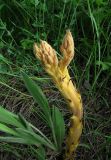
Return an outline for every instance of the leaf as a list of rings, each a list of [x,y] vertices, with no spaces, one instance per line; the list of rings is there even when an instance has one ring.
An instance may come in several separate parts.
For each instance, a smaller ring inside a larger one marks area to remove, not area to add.
[[[0,62],[3,62],[9,65],[9,64],[13,64],[9,61],[8,62],[8,58],[7,60],[1,53],[0,56]]]
[[[104,136],[106,137],[108,142],[111,143],[111,136]]]
[[[28,141],[25,139],[13,137],[4,137],[0,136],[0,142],[5,142],[16,143],[25,144],[29,145],[29,142],[30,141]],[[34,143],[30,143],[31,144],[32,144]]]
[[[65,125],[63,117],[61,113],[58,108],[54,106],[52,109],[52,120],[54,128],[55,136],[56,136],[56,140],[58,145],[58,149],[60,149],[64,138],[65,132]]]
[[[26,129],[30,131],[33,131],[26,119],[20,114],[18,116],[19,120]]]
[[[3,49],[1,48],[5,47],[5,45],[1,40],[0,45],[0,49]],[[1,57],[1,53],[0,55]]]
[[[29,39],[25,39],[20,41],[23,48],[24,49],[31,49],[33,44],[33,41]]]
[[[10,134],[12,134],[20,137],[27,141],[27,144],[35,144],[33,145],[41,144],[41,143],[45,145],[54,150],[55,150],[55,147],[49,139],[40,131],[34,127],[38,133],[41,135],[38,135],[33,131],[32,126],[34,125],[32,125],[23,118],[24,117],[19,115],[19,117],[12,113],[1,107],[0,108],[0,122],[5,123],[0,126],[0,130]],[[14,130],[10,128],[5,125],[6,124],[8,124],[12,125],[18,128],[15,128],[15,133]]]
[[[46,139],[39,135],[31,131],[30,131],[20,128],[15,129],[20,133],[21,133],[21,138],[26,139],[27,139],[28,142],[28,139],[30,143],[31,141],[34,145],[38,145],[36,144],[41,145],[42,144],[49,147],[49,148],[54,149],[54,147],[52,143],[49,141],[51,140],[47,141]],[[44,136],[45,138],[45,135]]]
[[[33,147],[30,148],[35,152],[37,156],[37,160],[46,160],[46,155],[44,147],[41,145],[40,145],[38,149],[37,149]]]
[[[50,110],[47,99],[46,98],[39,86],[32,80],[28,77],[28,75],[23,72],[22,73],[23,79],[28,90],[35,100],[39,105],[45,116],[45,118],[50,124]]]
[[[0,4],[0,12],[2,9],[5,5],[6,4]]]
[[[43,139],[40,135],[38,135],[33,132],[31,132],[25,129],[20,128],[16,128],[16,129],[20,134],[21,132],[21,138],[32,140],[34,143],[35,144],[40,143],[44,144],[42,143],[45,143],[44,137]]]
[[[38,160],[45,160],[46,154],[45,155],[45,150],[41,145],[37,150],[37,154]]]
[[[96,65],[101,65],[102,69],[103,70],[107,70],[111,69],[111,63],[110,62],[106,62],[98,61],[97,60]]]
[[[0,105],[0,122],[12,125],[18,127],[24,127],[22,125],[18,120],[18,115],[17,117],[14,113],[10,112],[2,107]]]
[[[9,134],[18,136],[19,134],[15,131],[13,130],[15,129],[12,129],[1,123],[0,124],[0,131],[4,132]]]
[[[21,138],[25,140],[26,142],[27,140],[27,144],[40,145],[41,143],[40,139],[38,137],[38,139],[33,136],[29,131],[21,128],[16,128],[16,130],[19,134],[20,135],[19,138]],[[40,136],[39,135],[39,137],[40,137]]]
[[[79,146],[84,148],[87,149],[91,149],[91,147],[87,144],[85,144],[81,143],[83,144],[79,144]]]
[[[98,6],[101,6],[99,5],[103,4],[103,0],[97,0],[95,1]]]

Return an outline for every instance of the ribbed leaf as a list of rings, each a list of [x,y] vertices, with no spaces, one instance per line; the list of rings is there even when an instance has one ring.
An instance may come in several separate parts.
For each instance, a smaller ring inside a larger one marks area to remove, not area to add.
[[[31,79],[30,80],[30,76],[29,78],[28,75],[23,72],[22,73],[23,79],[28,90],[35,100],[39,105],[41,108],[45,116],[45,118],[50,124],[50,119],[49,121],[50,117],[50,110],[47,99],[46,98],[39,86]]]
[[[55,134],[57,143],[58,145],[58,149],[60,149],[64,138],[65,132],[65,125],[63,117],[61,113],[58,108],[54,106],[52,109],[52,118],[54,129]]]

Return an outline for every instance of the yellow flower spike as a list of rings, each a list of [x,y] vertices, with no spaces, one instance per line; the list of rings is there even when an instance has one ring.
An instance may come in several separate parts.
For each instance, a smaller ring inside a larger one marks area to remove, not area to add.
[[[81,96],[79,92],[77,91],[76,86],[72,83],[71,78],[68,72],[68,70],[67,68],[71,61],[74,56],[74,44],[72,36],[70,31],[68,29],[67,31],[60,49],[63,55],[59,62],[57,57],[56,52],[46,41],[41,41],[40,45],[34,44],[34,51],[35,55],[43,64],[46,71],[52,78],[55,84],[63,96],[66,101],[72,115],[70,119],[71,124],[70,126],[68,135],[66,139],[66,150],[64,158],[64,160],[74,160],[75,152],[77,147],[79,143],[79,141],[82,131],[83,126],[82,125],[83,110]]]
[[[74,43],[73,38],[69,29],[68,31],[67,29],[66,34],[63,41],[62,45],[60,46],[60,50],[63,55],[63,57],[60,61],[60,68],[63,70],[69,65],[74,56]]]
[[[58,65],[58,60],[56,55],[56,51],[45,41],[41,41],[40,45],[37,45],[35,42],[33,49],[34,47],[34,53],[36,57],[37,58],[42,62],[46,71],[47,72],[52,76],[54,75],[57,69]]]

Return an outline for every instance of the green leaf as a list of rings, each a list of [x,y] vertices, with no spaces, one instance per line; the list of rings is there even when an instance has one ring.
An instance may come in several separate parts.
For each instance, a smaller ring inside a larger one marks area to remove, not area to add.
[[[111,143],[111,136],[104,136],[106,137],[108,142]]]
[[[30,145],[34,143],[30,143],[29,144],[29,140],[27,141],[26,139],[13,137],[4,137],[0,136],[0,142],[4,142],[15,143],[25,144],[29,145],[30,144]]]
[[[33,45],[33,41],[29,39],[24,39],[20,41],[23,48],[24,49],[31,49]]]
[[[98,61],[97,60],[96,65],[101,65],[102,69],[103,70],[107,70],[111,69],[111,62],[106,62]]]
[[[21,138],[26,139],[28,142],[28,139],[30,143],[31,142],[35,145],[41,145],[41,144],[46,146],[52,149],[54,149],[54,145],[50,142],[50,140],[47,141],[46,139],[39,135],[31,131],[30,131],[20,128],[15,129],[19,132],[17,133],[21,133]],[[45,135],[44,136],[45,138]]]
[[[17,133],[21,133],[21,138],[32,140],[34,143],[34,144],[41,143],[42,143],[42,144],[46,142],[44,139],[45,138],[43,138],[39,135],[38,135],[33,132],[31,132],[25,129],[19,128],[15,129],[19,132]]]
[[[18,136],[19,134],[13,129],[12,129],[1,123],[0,124],[0,131],[13,135]]]
[[[56,136],[56,140],[58,145],[58,149],[60,149],[64,138],[65,132],[65,125],[63,117],[61,113],[58,108],[54,106],[52,109],[52,120],[54,128],[55,136]]]
[[[0,122],[12,125],[18,127],[23,127],[23,126],[18,120],[18,116],[11,112],[10,112],[2,107],[0,105]]]
[[[0,55],[0,62],[3,62],[9,65],[9,64],[13,64],[5,58],[1,53]]]
[[[45,116],[45,118],[50,124],[50,110],[47,99],[46,98],[39,86],[31,79],[28,77],[28,75],[23,72],[22,73],[23,79],[28,90],[35,100],[39,105]]]
[[[37,150],[37,154],[38,160],[45,160],[46,154],[45,155],[45,150],[41,145]]]
[[[42,143],[41,137],[39,136],[38,135],[38,139],[33,136],[29,131],[21,128],[16,128],[16,131],[19,133],[20,137],[21,138],[25,140],[25,142],[26,140],[28,144],[39,145]]]
[[[20,113],[18,116],[19,120],[21,123],[27,130],[32,131],[33,131],[29,124],[29,122],[27,122],[27,121]]]
[[[91,149],[90,145],[81,143],[80,145],[79,143],[79,146],[84,148],[87,149]]]
[[[56,149],[54,145],[42,132],[35,128],[35,127],[25,120],[23,116],[19,115],[19,117],[12,113],[1,107],[0,108],[0,122],[2,122],[1,124],[0,127],[0,131],[2,131],[6,133],[21,137],[21,138],[25,140],[25,143],[30,144],[31,144],[35,145],[40,144],[38,145],[43,144],[54,150]],[[8,127],[5,124],[6,124],[9,124],[14,126],[18,128],[12,129]],[[33,130],[32,128],[36,129],[36,131],[41,135],[36,134]],[[6,123],[4,124],[3,125],[2,123]],[[3,138],[2,139],[3,141]]]
[[[99,5],[103,4],[103,0],[97,0],[95,1],[98,6],[101,6]]]

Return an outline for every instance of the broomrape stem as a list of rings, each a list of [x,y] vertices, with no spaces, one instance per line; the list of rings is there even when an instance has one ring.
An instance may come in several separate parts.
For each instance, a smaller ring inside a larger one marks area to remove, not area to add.
[[[34,53],[37,58],[41,61],[47,73],[51,76],[53,81],[61,93],[64,97],[67,103],[69,109],[72,114],[71,118],[70,116],[70,120],[71,126],[70,124],[69,132],[66,139],[66,149],[65,153],[64,160],[74,160],[75,154],[76,149],[79,143],[80,138],[82,131],[83,126],[82,123],[83,112],[82,101],[80,93],[77,91],[76,87],[72,82],[67,68],[74,56],[74,42],[70,31],[68,30],[67,29],[62,45],[60,46],[60,50],[63,55],[59,62],[56,53],[56,51],[45,41],[41,41],[40,45],[34,44]]]

